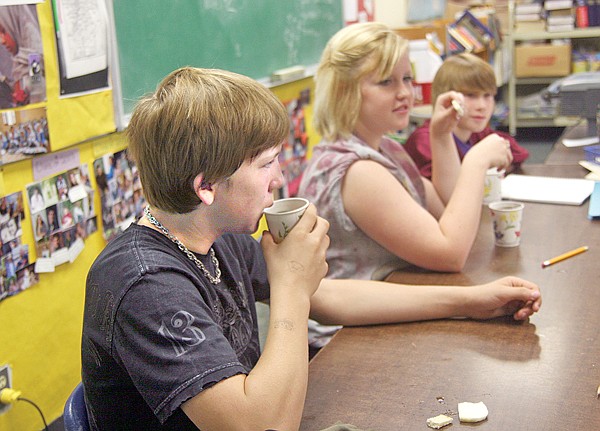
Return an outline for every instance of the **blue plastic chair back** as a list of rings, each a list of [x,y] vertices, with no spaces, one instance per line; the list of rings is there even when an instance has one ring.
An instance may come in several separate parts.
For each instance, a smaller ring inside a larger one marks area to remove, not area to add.
[[[82,383],[79,383],[68,398],[64,408],[63,417],[65,431],[88,431],[90,430],[88,419],[85,403],[83,387]]]

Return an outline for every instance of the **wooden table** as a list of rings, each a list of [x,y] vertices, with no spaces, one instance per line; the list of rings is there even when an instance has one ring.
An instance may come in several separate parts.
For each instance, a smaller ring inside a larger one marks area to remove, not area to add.
[[[556,430],[600,430],[600,401],[596,393],[600,380],[600,224],[587,219],[587,201],[581,206],[525,203],[521,246],[513,248],[494,247],[490,215],[484,210],[479,234],[464,271],[458,274],[440,274],[417,269],[403,273],[401,282],[420,284],[456,284],[467,285],[486,282],[507,275],[516,275],[538,283],[543,293],[543,308],[527,322],[517,323],[508,318],[482,322],[454,319],[393,325],[344,328],[310,361],[309,384],[301,430],[320,430],[338,422],[349,423],[366,430],[427,430],[426,419],[445,412],[454,418],[454,424],[443,429],[464,429],[476,426],[485,431]],[[464,401],[484,402],[489,410],[488,420],[476,425],[463,424],[458,421],[457,404]],[[572,165],[524,165],[523,174],[581,177],[580,166]],[[585,244],[590,246],[590,251],[543,269],[540,262]]]
[[[550,153],[547,157],[544,163],[553,165],[576,164],[580,161],[585,159],[584,146],[576,147],[567,147],[562,143],[563,139],[575,139],[582,138],[587,136],[587,122],[583,122],[580,124],[571,128],[566,128],[562,135],[554,145]],[[585,174],[590,171],[585,170]]]

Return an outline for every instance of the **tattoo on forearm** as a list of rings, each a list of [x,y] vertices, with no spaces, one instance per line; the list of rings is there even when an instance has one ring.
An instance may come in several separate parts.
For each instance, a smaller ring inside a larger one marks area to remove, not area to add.
[[[294,328],[294,324],[291,320],[287,319],[283,319],[285,320],[276,320],[274,323],[274,328],[276,329],[280,328],[285,329],[291,332]]]
[[[288,267],[291,271],[298,272],[304,272],[304,267],[300,262],[294,261],[289,261],[288,263]]]

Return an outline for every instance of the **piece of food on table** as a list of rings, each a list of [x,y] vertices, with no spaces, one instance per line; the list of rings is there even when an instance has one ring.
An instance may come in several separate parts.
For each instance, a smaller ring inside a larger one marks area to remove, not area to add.
[[[452,423],[453,422],[453,418],[445,415],[444,414],[440,414],[440,415],[430,418],[427,419],[427,426],[434,429],[439,429],[443,427]]]
[[[463,402],[458,404],[458,408],[459,420],[462,422],[478,422],[482,421],[486,419],[488,415],[488,410],[486,406],[483,402],[474,403],[470,402]]]

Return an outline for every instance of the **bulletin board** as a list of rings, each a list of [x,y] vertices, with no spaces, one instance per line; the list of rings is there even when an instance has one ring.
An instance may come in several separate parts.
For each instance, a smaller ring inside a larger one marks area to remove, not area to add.
[[[314,0],[292,1],[270,0],[169,0],[129,0],[112,2],[116,40],[122,109],[125,123],[137,100],[145,94],[154,90],[158,82],[177,67],[190,66],[226,69],[258,79],[266,78],[275,70],[295,65],[311,65],[317,63],[323,49],[329,38],[343,26],[342,2],[338,0]]]
[[[60,96],[60,86],[55,36],[54,19],[50,0],[47,0],[37,6],[44,51],[47,88],[47,100],[45,104],[49,126],[51,151],[57,151],[96,137],[116,131],[113,103],[113,93],[110,87],[105,90],[79,96],[66,98]]]

